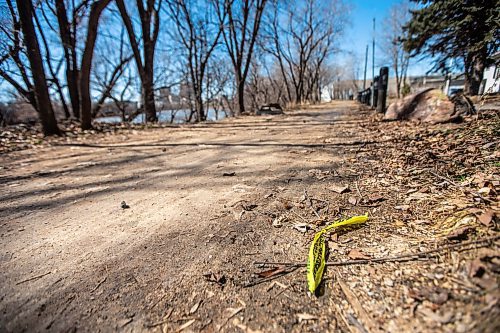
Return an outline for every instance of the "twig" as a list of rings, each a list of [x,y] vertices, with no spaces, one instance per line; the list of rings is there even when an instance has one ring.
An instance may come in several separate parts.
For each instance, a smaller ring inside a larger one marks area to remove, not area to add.
[[[162,321],[149,324],[147,324],[143,325],[147,328],[154,328],[154,327],[162,325],[168,322],[170,317],[172,313],[174,308],[170,308],[170,309],[165,316],[164,316]]]
[[[327,262],[326,266],[338,266],[362,264],[393,262],[401,262],[422,259],[428,259],[436,255],[437,253],[455,249],[459,251],[466,251],[486,246],[490,243],[500,238],[500,235],[490,237],[478,240],[454,244],[418,253],[409,253],[396,256],[375,258],[363,260],[353,260],[341,261]],[[279,262],[254,262],[255,265],[281,265],[295,267],[305,267],[307,263]]]
[[[107,276],[103,278],[91,291],[91,293],[98,289],[107,279]]]
[[[464,188],[464,186],[457,184],[448,178],[441,175],[429,169],[428,168],[428,172],[437,177],[445,181],[456,188],[461,190],[466,193],[471,194],[476,198],[491,203],[492,201],[480,195],[478,192],[470,191],[469,190]]]
[[[351,306],[363,322],[364,324],[368,326],[368,331],[360,324],[364,331],[372,332],[378,330],[372,319],[366,312],[356,296],[342,280],[341,281],[337,275],[337,281],[341,289],[342,290]]]
[[[296,266],[292,266],[291,269],[286,270],[279,274],[274,275],[270,277],[257,280],[244,285],[243,284],[243,288],[246,288],[255,286],[266,282],[271,281],[278,278],[291,273],[295,271],[295,270],[300,267]]]
[[[355,185],[359,199],[361,200],[362,198],[362,196],[359,188],[358,181],[355,181]]]
[[[329,204],[329,201],[327,200],[320,199],[311,197],[310,199],[313,200],[320,202],[326,203]]]
[[[352,328],[351,326],[343,314],[340,308],[337,303],[336,303],[332,301],[332,303],[334,306],[334,308],[337,313],[338,317],[340,317],[342,320],[344,324],[351,333],[354,333]]]
[[[24,280],[17,282],[16,285],[19,285],[23,283],[31,281],[36,280],[45,276],[51,274],[51,272],[46,272],[48,273],[41,274]]]
[[[150,306],[149,310],[151,310],[163,300],[167,295],[168,294],[164,294],[151,306]]]
[[[457,184],[448,178],[441,175],[429,169],[428,168],[428,172],[437,177],[445,181],[455,187],[461,189],[463,189],[463,187]]]
[[[321,218],[320,216],[314,207],[313,203],[312,202],[312,198],[308,196],[307,190],[304,190],[304,196],[308,203],[310,208],[311,208],[312,212],[318,217],[316,218]]]
[[[317,217],[317,218],[321,219],[321,218],[319,214],[313,206],[311,206],[311,209],[313,212]]]
[[[308,223],[308,221],[303,217],[299,214],[292,210],[290,212],[298,217],[306,223]]]
[[[352,314],[348,313],[347,316],[348,321],[361,332],[364,333],[369,333],[366,329]]]

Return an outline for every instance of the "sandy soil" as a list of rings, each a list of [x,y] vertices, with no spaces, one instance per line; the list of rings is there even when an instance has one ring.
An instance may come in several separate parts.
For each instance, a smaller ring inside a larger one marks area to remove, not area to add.
[[[479,312],[492,303],[479,288],[466,281],[465,292],[460,291],[460,283],[446,280],[447,275],[463,276],[462,256],[419,263],[340,267],[327,270],[323,296],[308,296],[304,268],[270,282],[249,286],[256,278],[254,273],[265,269],[254,266],[253,261],[305,262],[313,231],[303,234],[292,227],[300,222],[315,226],[342,217],[369,212],[371,218],[366,227],[339,234],[330,243],[331,259],[346,259],[352,249],[362,249],[366,255],[386,255],[436,247],[437,241],[427,226],[420,224],[424,217],[413,216],[408,222],[394,207],[403,202],[409,183],[389,174],[398,168],[383,163],[385,151],[370,150],[377,145],[391,145],[395,137],[380,130],[399,126],[375,123],[370,111],[363,111],[352,103],[344,102],[289,113],[282,116],[247,117],[222,121],[218,123],[124,132],[80,140],[76,137],[49,147],[8,153],[0,156],[0,332],[70,332],[149,331],[153,332],[198,331],[256,332],[393,331],[404,328],[416,331],[471,331],[488,312]],[[412,294],[412,289],[426,284],[448,288],[450,296],[433,308]],[[327,189],[337,183],[347,184],[357,198],[381,195],[386,200],[380,208],[378,204],[355,205],[346,196]],[[366,310],[368,318],[357,312],[351,301],[339,288],[339,281],[353,292]],[[304,192],[316,200],[310,208],[305,202]],[[279,217],[281,227],[271,225]],[[122,209],[122,200],[131,208]],[[451,259],[459,267],[452,270]]]

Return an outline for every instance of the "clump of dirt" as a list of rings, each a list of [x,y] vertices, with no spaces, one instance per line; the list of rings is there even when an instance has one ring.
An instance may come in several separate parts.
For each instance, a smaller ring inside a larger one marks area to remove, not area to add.
[[[455,122],[463,119],[463,117],[475,114],[475,109],[472,103],[466,96],[461,94],[453,96],[451,99],[444,95],[440,89],[427,89],[408,96],[389,105],[383,120],[409,120],[420,121],[434,124],[438,123]]]

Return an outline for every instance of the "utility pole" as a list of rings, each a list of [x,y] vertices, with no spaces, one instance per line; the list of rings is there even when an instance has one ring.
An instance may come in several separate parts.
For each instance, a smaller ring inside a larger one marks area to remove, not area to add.
[[[366,88],[366,79],[367,69],[368,53],[369,49],[369,45],[368,44],[366,45],[365,60],[364,75],[363,86],[363,90],[367,89]]]
[[[374,17],[373,20],[373,32],[372,49],[372,80],[375,76],[375,22],[376,22]]]
[[[373,18],[373,30],[372,49],[372,86],[373,88],[375,84],[374,79],[375,81],[375,18]],[[371,100],[371,105],[374,106],[374,91],[372,87]]]

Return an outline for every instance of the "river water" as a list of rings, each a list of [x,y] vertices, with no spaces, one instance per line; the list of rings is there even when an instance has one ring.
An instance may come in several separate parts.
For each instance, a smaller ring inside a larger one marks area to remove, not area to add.
[[[157,112],[158,122],[175,123],[186,123],[188,117],[190,113],[190,110],[165,110]],[[226,114],[222,111],[218,111],[218,116],[213,109],[208,109],[207,114],[207,121],[217,121],[225,118]],[[122,122],[122,118],[119,116],[109,116],[107,117],[100,117],[95,119],[96,122],[105,123],[118,123]],[[143,113],[138,116],[131,122],[135,124],[145,123],[145,114]]]

